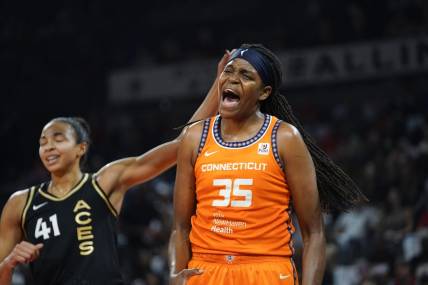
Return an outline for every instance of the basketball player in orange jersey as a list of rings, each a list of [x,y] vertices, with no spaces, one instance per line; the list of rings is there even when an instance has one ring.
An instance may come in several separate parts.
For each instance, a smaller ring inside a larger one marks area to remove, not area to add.
[[[125,193],[131,187],[144,182],[158,175],[175,164],[179,142],[181,137],[161,145],[137,157],[130,157],[115,161],[106,165],[95,174],[83,173],[80,166],[81,162],[86,155],[90,144],[89,130],[87,124],[82,119],[70,117],[60,117],[52,120],[43,128],[39,141],[39,155],[46,169],[50,172],[51,180],[13,194],[3,209],[0,224],[0,285],[10,285],[14,268],[21,263],[29,263],[34,283],[38,285],[73,284],[124,284],[120,273],[116,245],[117,230],[116,226],[117,216],[120,211]],[[215,115],[218,104],[216,83],[191,119],[200,119]],[[227,52],[217,66],[222,71],[229,56]]]
[[[303,272],[300,284],[308,285],[321,284],[325,266],[325,239],[322,215],[322,209],[346,209],[365,199],[352,180],[327,157],[314,143],[295,118],[284,96],[279,93],[282,76],[279,60],[272,52],[260,45],[243,45],[234,52],[219,79],[219,115],[195,124],[189,128],[181,143],[178,154],[176,183],[174,193],[174,206],[175,222],[170,244],[171,270],[170,284],[207,285],[262,285],[299,284],[299,279],[292,259],[293,251],[292,236],[294,229],[291,212],[296,212],[303,239]]]

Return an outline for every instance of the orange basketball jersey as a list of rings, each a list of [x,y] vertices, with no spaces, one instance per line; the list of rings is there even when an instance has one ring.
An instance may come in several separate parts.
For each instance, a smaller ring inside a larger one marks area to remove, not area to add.
[[[197,209],[191,220],[192,226],[190,237],[193,253],[244,255],[258,255],[291,256],[293,252],[291,241],[291,236],[294,230],[290,215],[290,194],[281,162],[278,154],[276,142],[276,134],[280,123],[278,119],[269,115],[265,115],[263,126],[253,138],[240,142],[226,142],[222,140],[220,132],[221,117],[217,116],[205,121],[204,127],[199,148],[199,154],[195,164]]]

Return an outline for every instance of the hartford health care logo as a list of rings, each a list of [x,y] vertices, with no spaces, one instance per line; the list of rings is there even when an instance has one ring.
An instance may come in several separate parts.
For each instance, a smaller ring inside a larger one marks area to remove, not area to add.
[[[270,143],[259,143],[258,148],[258,154],[263,155],[268,155],[270,150]]]

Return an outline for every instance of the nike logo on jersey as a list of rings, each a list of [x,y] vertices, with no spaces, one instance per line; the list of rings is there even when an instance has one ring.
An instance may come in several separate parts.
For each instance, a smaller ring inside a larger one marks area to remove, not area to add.
[[[33,210],[35,211],[39,209],[49,203],[47,202],[43,202],[45,203],[42,203],[38,205],[33,205]]]
[[[244,49],[246,50],[242,50],[240,53],[242,57],[247,50],[248,52],[248,49]]]
[[[203,154],[207,157],[208,157],[218,152],[219,151],[215,151],[209,152],[207,151]]]
[[[284,280],[290,277],[290,275],[287,275],[279,274],[279,278],[280,280]]]

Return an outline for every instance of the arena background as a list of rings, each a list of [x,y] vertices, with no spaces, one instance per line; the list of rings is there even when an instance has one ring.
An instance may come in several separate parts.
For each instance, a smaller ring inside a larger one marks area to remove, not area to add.
[[[87,171],[94,171],[111,160],[141,153],[177,135],[173,128],[187,121],[206,93],[215,75],[216,64],[226,48],[231,50],[244,42],[260,42],[274,50],[284,63],[286,84],[283,89],[299,118],[322,146],[354,179],[371,201],[347,214],[333,213],[325,216],[328,241],[327,251],[328,263],[324,284],[344,285],[359,284],[428,284],[428,0],[358,0],[226,1],[183,1],[120,1],[58,1],[48,5],[38,2],[3,1],[0,5],[0,43],[1,145],[0,210],[12,192],[49,179],[38,158],[38,137],[43,126],[51,118],[58,116],[84,116],[92,127],[93,144]],[[132,190],[127,195],[120,218],[119,244],[123,274],[128,284],[141,285],[167,284],[167,243],[172,217],[172,194],[174,169],[156,179]],[[14,276],[14,284],[32,284],[26,279],[27,269],[21,266]],[[296,262],[300,261],[301,243],[296,233]]]

